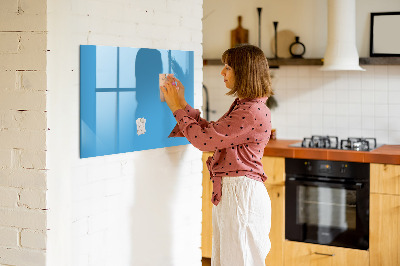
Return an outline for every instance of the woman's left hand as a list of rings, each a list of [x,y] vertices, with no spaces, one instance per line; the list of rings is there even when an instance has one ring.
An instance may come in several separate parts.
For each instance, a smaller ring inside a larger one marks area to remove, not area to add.
[[[183,109],[186,107],[182,106],[181,107],[180,98],[177,91],[180,89],[169,80],[168,80],[163,84],[165,85],[160,87],[164,95],[165,100],[167,104],[173,113],[177,110],[179,109]]]

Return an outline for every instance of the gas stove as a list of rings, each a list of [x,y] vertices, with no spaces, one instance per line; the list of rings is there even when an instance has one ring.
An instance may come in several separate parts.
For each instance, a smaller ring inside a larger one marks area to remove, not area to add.
[[[334,149],[346,150],[365,151],[370,151],[377,148],[378,146],[375,138],[350,137],[346,139],[339,140],[338,136],[324,136],[314,135],[310,137],[305,137],[302,142],[297,143],[288,145],[294,147],[311,148]]]

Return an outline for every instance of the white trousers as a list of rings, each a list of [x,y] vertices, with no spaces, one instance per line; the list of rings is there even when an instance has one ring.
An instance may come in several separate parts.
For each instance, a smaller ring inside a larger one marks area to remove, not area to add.
[[[212,246],[212,257],[211,262],[212,266],[261,266],[265,265],[265,259],[271,247],[269,236],[271,221],[271,202],[267,191],[263,183],[243,176],[238,177],[222,177],[222,195],[221,200],[217,206],[213,205],[212,216],[213,229]]]

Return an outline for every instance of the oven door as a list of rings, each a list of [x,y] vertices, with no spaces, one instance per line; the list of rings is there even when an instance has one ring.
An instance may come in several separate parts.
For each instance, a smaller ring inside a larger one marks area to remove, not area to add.
[[[368,183],[354,183],[322,181],[317,179],[310,181],[309,179],[287,176],[286,181],[286,205],[285,212],[286,218],[285,229],[286,239],[296,241],[352,248],[367,250],[369,245],[369,187]]]

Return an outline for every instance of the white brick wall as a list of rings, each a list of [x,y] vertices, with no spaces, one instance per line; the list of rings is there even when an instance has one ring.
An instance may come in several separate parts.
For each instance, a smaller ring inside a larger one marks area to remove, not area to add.
[[[46,107],[46,51],[47,47],[46,20],[46,7],[47,1],[41,0],[33,2],[27,1],[4,0],[0,2],[0,129],[0,265],[45,265],[47,217],[46,206]]]
[[[48,217],[47,264],[60,266],[81,265],[158,265],[201,265],[201,160],[201,153],[190,146],[183,146],[84,159],[79,159],[79,44],[85,44],[166,49],[194,50],[195,62],[195,107],[201,106],[202,66],[202,0],[75,0],[63,1],[48,1],[48,65],[47,69],[48,105],[47,159],[48,177]]]

